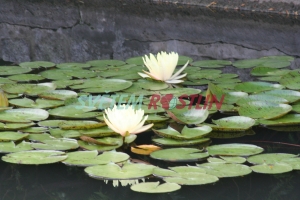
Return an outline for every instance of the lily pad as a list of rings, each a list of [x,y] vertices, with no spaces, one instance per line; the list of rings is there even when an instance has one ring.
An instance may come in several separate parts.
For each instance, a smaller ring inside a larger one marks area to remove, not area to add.
[[[290,126],[300,124],[300,114],[287,114],[279,118],[271,120],[261,119],[259,119],[259,123],[266,126]]]
[[[69,121],[64,121],[58,124],[61,129],[72,130],[79,130],[99,128],[107,125],[105,124],[107,123],[100,123],[96,121],[71,121],[67,120]]]
[[[213,183],[218,181],[219,180],[216,176],[203,173],[183,173],[182,172],[181,177],[170,177],[164,178],[164,182],[165,181],[169,183],[176,183],[182,185],[201,185]]]
[[[59,127],[59,124],[65,121],[66,120],[44,120],[46,121],[42,121],[38,122],[38,125],[44,127]]]
[[[280,117],[286,114],[292,110],[292,106],[285,104],[280,104],[268,102],[258,101],[253,101],[243,104],[239,109],[239,111],[238,111],[241,116],[245,116],[253,118],[273,119],[276,118]]]
[[[176,140],[168,138],[156,138],[151,140],[159,145],[168,146],[193,146],[208,142],[211,139],[207,138],[203,138],[187,140]]]
[[[7,110],[0,112],[0,121],[7,122],[26,123],[28,123],[32,121],[37,121],[44,120],[48,118],[49,114],[48,112],[42,109],[35,109],[27,108],[23,108],[21,109],[15,109]]]
[[[54,67],[55,65],[55,63],[44,61],[35,61],[31,62],[23,62],[19,64],[22,67],[32,68],[33,69],[42,67],[45,68]]]
[[[71,98],[75,98],[77,97],[77,93],[73,91],[67,90],[53,90],[55,91],[51,91],[46,93],[42,93],[37,96],[39,96],[43,98],[57,100],[65,100]]]
[[[16,141],[21,140],[27,137],[30,134],[24,134],[19,132],[7,131],[2,131],[4,132],[0,132],[0,141]]]
[[[6,92],[12,94],[23,94],[31,96],[35,96],[37,95],[45,92],[54,90],[57,87],[52,83],[42,83],[38,84],[5,84],[0,87]]]
[[[175,191],[180,189],[181,187],[181,186],[175,183],[165,183],[160,185],[159,182],[145,182],[147,183],[142,183],[136,184],[131,186],[131,190],[136,191],[134,192],[151,193],[166,193]]]
[[[249,157],[247,160],[249,162],[253,164],[274,164],[279,163],[285,159],[293,158],[297,157],[297,155],[284,153],[268,153],[266,154],[261,154]]]
[[[33,143],[31,146],[36,149],[41,150],[58,150],[63,151],[68,150],[77,149],[79,146],[76,140],[72,139],[63,138],[61,139],[55,139],[47,140],[43,140],[42,143]]]
[[[86,63],[94,67],[99,67],[114,66],[120,66],[126,64],[124,61],[118,60],[91,60],[93,61],[89,61]]]
[[[225,161],[227,162],[225,163],[230,163],[241,164],[247,161],[246,158],[237,156],[220,156],[220,158],[221,158]]]
[[[300,92],[292,90],[273,90],[271,91],[267,91],[263,93],[269,95],[270,95],[283,98],[287,100],[288,100],[289,103],[292,103],[300,100]]]
[[[110,180],[116,180],[114,179],[123,180],[134,179],[138,179],[151,175],[154,168],[154,165],[138,164],[128,163],[124,164],[121,168],[118,164],[110,163],[106,165],[97,165],[88,167],[84,170],[90,177],[99,179]]]
[[[117,163],[125,161],[129,159],[129,155],[125,153],[113,151],[107,152],[101,153],[103,154],[98,155],[98,151],[94,150],[95,151],[79,151],[68,153],[67,152],[68,158],[62,162],[65,164],[71,166],[75,166],[86,167],[96,165],[104,165],[113,162],[113,163]]]
[[[75,119],[93,118],[98,116],[103,114],[101,113],[103,112],[89,112],[95,110],[98,108],[88,106],[84,106],[68,105],[70,106],[65,106],[56,108],[49,110],[49,114],[53,116],[66,118]],[[1,119],[1,113],[0,115],[0,121]]]
[[[207,148],[209,155],[216,156],[216,155],[229,156],[246,156],[258,154],[262,152],[263,150],[264,149],[255,145],[245,144],[231,143],[233,144],[227,144],[215,145],[207,147]]]
[[[180,140],[190,140],[202,138],[209,134],[209,131],[210,133],[212,129],[208,126],[205,126],[204,124],[204,126],[192,128],[188,128],[187,126],[184,127],[181,133],[170,127],[169,127],[166,129],[157,130],[153,130],[155,133],[163,137]]]
[[[252,166],[251,167],[252,170],[257,173],[270,174],[279,174],[289,172],[293,170],[293,169],[290,165],[283,163],[277,163],[275,164],[264,164]]]
[[[66,69],[74,69],[83,68],[87,68],[91,67],[91,65],[86,63],[60,63],[62,64],[57,64],[56,66],[57,68]]]
[[[233,117],[228,117],[222,118],[218,120],[211,120],[217,125],[212,127],[213,130],[224,131],[241,131],[249,129],[254,125],[255,125],[255,120],[251,118],[242,116],[231,116]]]
[[[235,103],[238,105],[242,105],[248,102],[255,101],[262,101],[276,103],[289,103],[288,100],[282,97],[276,96],[270,94],[266,94],[262,93],[264,94],[258,94],[250,95],[246,97],[242,98]]]
[[[78,141],[79,146],[84,149],[91,150],[96,150],[100,152],[113,150],[118,148],[123,145],[123,139],[120,135],[119,137],[105,137],[98,139],[96,139],[97,141],[105,143],[116,144],[115,146],[100,145],[94,144],[79,140]]]
[[[36,124],[32,122],[26,123],[7,123],[5,124],[0,122],[0,128],[1,132],[3,130],[17,130],[30,127],[31,126],[35,125]]]
[[[199,167],[206,170],[206,173],[212,175],[216,176],[220,178],[230,177],[234,177],[243,176],[251,173],[252,172],[251,168],[245,165],[239,164],[220,163],[203,163],[205,164],[196,165]]]
[[[228,66],[232,64],[231,61],[223,60],[200,60],[202,61],[197,61],[190,64],[193,66],[195,66],[203,68],[221,68],[226,66],[226,65]]]
[[[28,73],[29,72],[33,70],[30,68],[25,67],[13,66],[0,66],[0,76],[6,76],[20,74]]]
[[[64,160],[68,157],[67,156],[64,152],[59,151],[41,150],[39,151],[36,150],[32,151],[27,151],[12,153],[6,155],[2,157],[2,159],[5,163],[6,162],[17,164],[27,164],[32,165],[47,164],[59,162]]]
[[[35,81],[39,81],[45,79],[45,78],[40,75],[36,74],[17,74],[19,75],[14,75],[7,77],[8,79],[18,82],[24,82]]]
[[[201,150],[193,148],[171,148],[169,149],[165,149],[153,152],[150,155],[151,158],[161,160],[175,162],[192,162],[201,160],[209,156],[210,155],[206,152],[202,152]]]
[[[242,82],[244,83],[240,83],[236,84],[235,88],[233,89],[249,93],[256,93],[271,90],[278,89],[282,89],[285,87],[279,84],[273,84],[266,82]]]
[[[31,143],[23,141],[17,145],[12,141],[8,142],[0,142],[0,153],[11,153],[23,151],[28,151],[34,149],[31,147]]]
[[[167,110],[168,115],[177,122],[184,124],[199,124],[205,121],[207,118],[209,114],[208,110],[204,109],[198,109],[194,108],[190,109],[187,107],[186,107],[182,109]]]
[[[62,101],[56,100],[38,99],[37,99],[34,101],[28,98],[24,98],[22,99],[13,99],[9,100],[9,103],[12,105],[25,108],[39,108],[41,109],[52,108],[64,105],[64,102]]]

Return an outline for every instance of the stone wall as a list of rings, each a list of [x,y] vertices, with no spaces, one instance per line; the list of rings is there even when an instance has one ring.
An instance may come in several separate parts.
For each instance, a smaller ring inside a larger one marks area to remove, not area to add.
[[[172,4],[154,4],[141,1],[116,1],[94,0],[83,1],[77,0],[0,0],[0,59],[7,61],[18,62],[38,60],[52,61],[56,63],[67,62],[83,62],[96,59],[126,59],[126,58],[163,50],[168,51],[175,51],[182,55],[191,56],[196,59],[205,59],[209,58],[222,59],[235,59],[254,58],[269,55],[285,55],[300,56],[300,28],[298,19],[275,15],[258,14],[239,12],[230,12],[197,7]]]

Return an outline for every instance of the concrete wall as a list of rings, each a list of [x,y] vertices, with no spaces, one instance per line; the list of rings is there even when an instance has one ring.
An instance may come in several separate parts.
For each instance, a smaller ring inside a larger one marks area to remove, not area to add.
[[[219,59],[237,59],[252,58],[269,55],[286,55],[300,56],[300,28],[298,19],[292,19],[280,16],[262,15],[257,15],[249,13],[218,11],[196,7],[186,7],[174,5],[158,5],[142,3],[134,3],[134,1],[115,1],[93,0],[86,1],[58,0],[47,1],[31,0],[0,0],[0,59],[7,61],[19,62],[35,60],[45,60],[57,63],[66,62],[84,62],[89,60],[109,58],[116,59],[126,59],[126,58],[163,50],[168,51],[175,51],[183,55],[191,56],[196,59],[212,58]]]

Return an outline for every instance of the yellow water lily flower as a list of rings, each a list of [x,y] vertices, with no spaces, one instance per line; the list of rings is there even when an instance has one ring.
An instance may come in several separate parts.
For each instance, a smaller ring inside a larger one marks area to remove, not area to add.
[[[154,124],[150,124],[145,126],[143,126],[148,117],[148,115],[144,117],[144,110],[140,109],[139,110],[135,110],[133,106],[125,105],[124,103],[124,105],[117,107],[117,105],[116,105],[111,109],[109,108],[105,109],[105,114],[106,112],[107,117],[103,114],[105,122],[109,127],[110,128],[117,133],[118,133],[124,137],[128,136],[131,134],[137,134],[145,131],[151,128]]]
[[[146,54],[143,58],[144,63],[147,68],[148,68],[149,72],[143,70],[144,73],[137,73],[144,78],[151,78],[155,80],[163,81],[170,84],[174,84],[183,82],[183,80],[179,80],[187,75],[188,74],[184,74],[180,75],[180,74],[187,66],[189,61],[179,70],[173,75],[172,75],[176,67],[178,62],[179,56],[177,53],[172,52],[168,54],[168,53],[162,51],[162,52],[158,53],[156,58],[152,53],[149,57]]]

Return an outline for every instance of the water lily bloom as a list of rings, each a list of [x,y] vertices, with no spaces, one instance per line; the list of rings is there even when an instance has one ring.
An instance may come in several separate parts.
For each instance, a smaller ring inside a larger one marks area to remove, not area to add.
[[[140,109],[139,110],[135,110],[133,106],[124,105],[117,107],[115,104],[114,106],[111,110],[110,108],[105,109],[105,114],[106,112],[107,117],[103,114],[105,122],[109,127],[110,128],[117,133],[118,133],[124,137],[128,136],[131,134],[137,134],[145,131],[152,127],[155,124],[151,124],[144,126],[143,126],[148,117],[148,115],[144,117],[144,110]]]
[[[180,74],[187,66],[189,61],[179,70],[173,75],[172,75],[177,65],[179,57],[177,53],[171,52],[172,53],[160,52],[162,53],[158,53],[156,58],[152,53],[149,57],[146,54],[143,58],[144,63],[147,68],[148,68],[149,72],[143,70],[144,73],[137,73],[144,78],[151,78],[155,80],[163,81],[167,83],[174,84],[183,82],[183,80],[179,80],[187,75],[186,73],[181,75]]]

